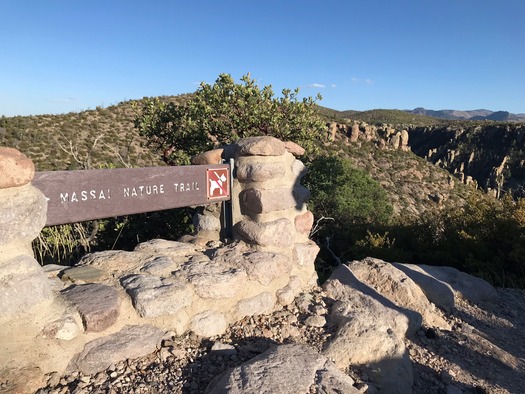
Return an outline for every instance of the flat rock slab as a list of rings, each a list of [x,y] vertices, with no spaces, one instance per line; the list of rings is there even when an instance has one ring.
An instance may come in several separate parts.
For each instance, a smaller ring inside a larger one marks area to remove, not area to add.
[[[392,264],[386,262],[379,259],[369,257],[359,261],[353,261],[346,264],[352,273],[358,279],[400,307],[420,313],[424,321],[427,325],[447,330],[451,329],[450,325],[446,322],[437,309],[429,300],[419,286],[408,276],[402,271]]]
[[[115,323],[120,313],[121,301],[117,290],[113,287],[96,283],[89,283],[91,284],[77,285],[60,293],[75,305],[82,319],[84,326],[85,332],[98,332],[103,331]]]
[[[256,244],[265,247],[269,247],[288,248],[292,247],[295,235],[295,228],[289,220],[285,218],[281,218],[275,220],[263,223],[259,223],[249,220],[244,220],[237,223],[234,227],[234,231],[245,241],[250,244]]]
[[[153,275],[162,276],[169,276],[173,272],[179,269],[183,263],[187,262],[188,258],[184,256],[177,258],[173,258],[166,256],[160,256],[152,259],[144,264],[144,266],[139,271]]]
[[[68,280],[74,283],[77,282],[94,282],[100,280],[104,275],[104,271],[91,266],[80,266],[76,267],[72,267],[64,270],[62,274],[61,279],[64,281]]]
[[[236,144],[237,144],[239,148],[238,153],[239,156],[280,156],[287,152],[286,151],[285,144],[281,141],[274,137],[268,136],[260,136],[256,137],[251,137],[245,138],[238,140]]]
[[[245,253],[245,261],[243,266],[247,273],[250,280],[254,280],[267,287],[274,279],[289,275],[292,267],[290,259],[286,256],[278,253],[261,252]]]
[[[220,265],[212,261],[210,262],[203,262],[196,264],[188,264],[175,274],[175,277],[182,283],[190,282],[193,286],[197,295],[202,298],[207,299],[216,299],[233,298],[241,294],[247,280],[247,274],[244,269]]]
[[[149,325],[143,325],[139,326],[125,326],[118,332],[108,336],[96,339],[87,343],[82,351],[73,358],[68,366],[67,370],[71,372],[79,371],[85,374],[93,374],[105,370],[111,365],[127,359],[133,359],[145,356],[155,351],[164,334],[164,331],[156,327]]]
[[[298,344],[290,344],[274,348],[229,371],[216,381],[212,381],[205,392],[209,394],[227,393],[232,394],[239,393],[259,393],[304,394],[315,392],[335,393],[339,392],[351,394],[360,392],[353,386],[354,381],[348,376],[341,372],[325,357],[319,354],[314,350],[306,346]]]
[[[198,253],[195,246],[190,244],[176,241],[172,241],[160,239],[155,239],[140,244],[136,246],[135,251],[147,254],[159,255],[178,256],[183,256],[190,255]]]
[[[161,316],[173,315],[183,308],[192,304],[193,296],[193,291],[190,284],[186,282],[173,280],[156,276],[144,275],[132,275],[123,279],[121,283],[132,299],[133,305],[141,317],[150,318]]]
[[[484,280],[460,271],[456,268],[443,266],[416,265],[402,264],[405,268],[410,269],[413,273],[404,272],[423,288],[425,292],[429,293],[429,284],[436,285],[435,281],[433,282],[421,276],[421,274],[431,277],[452,289],[455,295],[466,299],[474,303],[492,301],[497,297],[497,293],[494,287]],[[443,291],[443,286],[438,287]]]
[[[152,259],[141,253],[118,250],[111,250],[92,253],[82,257],[77,266],[87,266],[94,267],[105,272],[106,273],[105,277],[119,277],[123,275],[138,272],[140,268],[144,265],[145,261]]]
[[[242,182],[263,182],[280,177],[284,177],[286,173],[286,168],[284,163],[276,162],[272,163],[262,162],[247,162],[247,159],[240,158],[237,163],[237,179]]]

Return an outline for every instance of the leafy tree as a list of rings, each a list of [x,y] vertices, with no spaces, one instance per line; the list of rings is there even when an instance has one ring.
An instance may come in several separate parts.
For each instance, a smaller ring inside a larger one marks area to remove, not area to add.
[[[303,182],[311,191],[310,207],[317,219],[325,217],[331,219],[323,223],[319,223],[318,231],[313,235],[317,243],[323,246],[316,262],[316,269],[322,281],[328,277],[334,264],[338,264],[351,255],[355,257],[363,248],[359,241],[367,237],[374,240],[377,250],[394,243],[386,235],[382,237],[369,231],[373,226],[384,225],[388,222],[393,213],[393,209],[383,188],[364,171],[354,168],[349,159],[337,156],[322,156],[315,159],[309,166],[309,172]]]
[[[325,123],[317,113],[316,101],[322,99],[319,95],[314,99],[310,97],[298,100],[299,89],[294,90],[284,89],[280,98],[275,97],[271,86],[260,87],[255,79],[251,78],[249,74],[243,76],[239,84],[228,74],[221,74],[213,85],[202,83],[199,88],[185,103],[178,105],[158,99],[147,99],[142,106],[142,110],[135,120],[135,125],[141,134],[147,137],[151,146],[161,152],[164,161],[169,164],[188,164],[191,156],[216,146],[231,143],[240,138],[253,136],[268,135],[284,140],[291,140],[298,143],[311,152],[315,149],[314,141],[322,139],[326,128]]]
[[[364,171],[354,168],[348,159],[336,156],[322,156],[313,161],[309,168],[309,173],[305,179],[305,184],[311,192],[312,209],[317,217],[328,216],[334,217],[341,225],[348,226],[354,224],[361,224],[386,223],[393,213],[393,209],[383,188]]]
[[[160,98],[144,99],[141,112],[135,119],[134,123],[140,134],[144,136],[148,139],[148,144],[161,153],[162,158],[164,162],[170,165],[178,164],[180,165],[189,164],[191,156],[201,152],[211,146],[210,141],[204,132],[193,127],[188,127],[193,123],[189,117],[189,112],[187,107],[183,105],[178,105],[172,102],[161,100]]]

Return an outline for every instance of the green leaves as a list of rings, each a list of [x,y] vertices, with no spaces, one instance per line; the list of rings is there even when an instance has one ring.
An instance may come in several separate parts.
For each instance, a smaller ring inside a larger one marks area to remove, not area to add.
[[[232,143],[240,138],[262,135],[270,135],[283,140],[291,140],[301,145],[308,151],[312,152],[316,149],[314,141],[323,139],[326,126],[318,114],[315,104],[322,97],[298,99],[299,89],[292,90],[284,89],[280,98],[275,97],[271,85],[262,87],[248,74],[244,75],[237,84],[229,74],[220,74],[214,84],[201,83],[200,87],[186,103],[178,106],[155,99],[147,100],[144,104],[141,112],[135,120],[135,126],[139,129],[140,133],[148,138],[150,145],[160,151],[165,162],[169,164],[186,164],[192,156],[214,146]]]
[[[382,187],[365,172],[353,167],[348,159],[335,156],[317,158],[310,166],[309,173],[305,179],[305,185],[310,189],[314,212],[318,217],[325,216],[337,217],[336,222],[343,226],[359,223],[386,223],[391,216],[393,211],[386,194]]]
[[[311,191],[310,208],[316,218],[329,218],[334,219],[321,224],[314,238],[318,244],[330,246],[330,254],[322,247],[317,269],[320,273],[327,269],[326,265],[333,261],[332,252],[341,259],[345,258],[364,248],[368,250],[372,247],[378,249],[392,246],[395,242],[385,235],[368,233],[369,227],[385,225],[389,222],[392,215],[393,209],[383,188],[364,171],[354,168],[348,158],[336,156],[317,157],[309,166],[309,172],[304,179],[304,184]],[[367,234],[369,238],[359,244],[357,241]]]

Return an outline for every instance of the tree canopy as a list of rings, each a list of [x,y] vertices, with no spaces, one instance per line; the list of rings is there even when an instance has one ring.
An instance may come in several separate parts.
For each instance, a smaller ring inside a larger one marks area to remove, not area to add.
[[[383,188],[365,172],[353,167],[348,159],[336,156],[321,156],[311,163],[305,183],[311,192],[312,209],[317,217],[334,217],[341,227],[347,227],[353,224],[370,223],[386,223],[392,215],[393,209]]]
[[[161,152],[164,161],[169,164],[188,164],[191,156],[219,145],[229,144],[240,138],[253,136],[268,135],[284,140],[291,140],[301,145],[310,152],[315,149],[314,141],[324,137],[326,130],[326,124],[319,115],[315,103],[323,98],[319,95],[315,98],[309,97],[299,99],[299,89],[292,90],[284,89],[281,97],[275,97],[271,85],[262,87],[248,74],[243,76],[240,83],[236,83],[230,74],[221,74],[212,86],[203,82],[195,93],[184,104],[177,104],[157,98],[146,99],[139,114],[135,120],[135,125],[142,135],[146,136],[152,146]]]

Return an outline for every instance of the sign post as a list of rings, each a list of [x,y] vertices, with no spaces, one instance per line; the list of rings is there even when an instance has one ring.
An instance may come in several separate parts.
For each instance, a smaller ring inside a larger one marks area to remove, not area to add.
[[[46,226],[134,214],[196,205],[204,205],[230,199],[230,164],[212,165],[160,167],[99,170],[62,171],[37,172],[32,184],[43,192],[48,201],[48,209]]]

